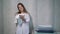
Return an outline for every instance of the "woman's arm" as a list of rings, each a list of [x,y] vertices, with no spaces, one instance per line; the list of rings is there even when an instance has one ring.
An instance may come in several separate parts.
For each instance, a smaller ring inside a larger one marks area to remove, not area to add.
[[[22,21],[26,22],[25,18],[24,17],[26,16],[20,15],[20,17],[22,20]]]
[[[17,23],[17,19],[20,17],[17,15],[15,15],[15,18],[14,23]]]
[[[18,15],[15,15],[15,19],[14,22],[16,25],[17,26],[18,25],[17,20],[19,17]]]
[[[29,14],[24,15],[26,16],[21,16],[21,17],[23,21],[28,23],[30,21],[30,17]]]
[[[29,22],[30,21],[30,17],[29,14],[24,14],[26,15],[19,15],[21,19],[25,22]]]
[[[26,14],[25,19],[27,23],[30,22],[30,18],[29,14]]]
[[[24,19],[24,22],[28,23],[30,21],[30,17],[29,14],[27,14],[25,15],[23,21]]]

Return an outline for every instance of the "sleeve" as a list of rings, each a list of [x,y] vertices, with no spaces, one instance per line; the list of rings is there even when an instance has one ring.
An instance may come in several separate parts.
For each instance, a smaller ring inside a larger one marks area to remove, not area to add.
[[[30,18],[29,14],[26,14],[25,19],[27,23],[30,22]]]
[[[19,18],[19,15],[16,15],[14,19],[14,23],[17,23],[17,19]]]

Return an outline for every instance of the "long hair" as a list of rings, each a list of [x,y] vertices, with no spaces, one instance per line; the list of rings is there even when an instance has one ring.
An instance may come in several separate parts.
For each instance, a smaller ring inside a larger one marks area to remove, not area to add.
[[[25,7],[22,3],[18,3],[17,6],[18,10],[17,14],[20,14],[22,12],[19,10],[19,6],[20,4],[23,8],[23,11],[26,13],[28,13]]]

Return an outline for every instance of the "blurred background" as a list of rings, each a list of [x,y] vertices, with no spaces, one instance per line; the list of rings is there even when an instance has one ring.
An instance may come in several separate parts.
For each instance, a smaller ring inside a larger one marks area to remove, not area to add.
[[[60,34],[60,0],[0,0],[0,34],[15,34],[16,28],[14,21],[15,15],[15,14],[18,10],[17,9],[17,5],[19,2],[23,3],[25,7],[30,14],[32,16],[34,28],[35,27],[39,25],[50,26],[51,26],[55,29],[54,30],[58,31],[53,34]]]

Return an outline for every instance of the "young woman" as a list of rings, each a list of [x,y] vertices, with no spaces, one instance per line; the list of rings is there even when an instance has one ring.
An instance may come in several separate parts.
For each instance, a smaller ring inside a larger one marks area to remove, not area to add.
[[[18,3],[17,8],[18,8],[18,12],[17,12],[15,17],[16,21],[14,22],[18,25],[17,26],[16,34],[29,34],[29,26],[30,18],[29,14],[22,3]],[[18,24],[18,21],[17,23],[18,19],[22,19],[21,20]],[[19,23],[20,23],[20,24],[19,25]]]

